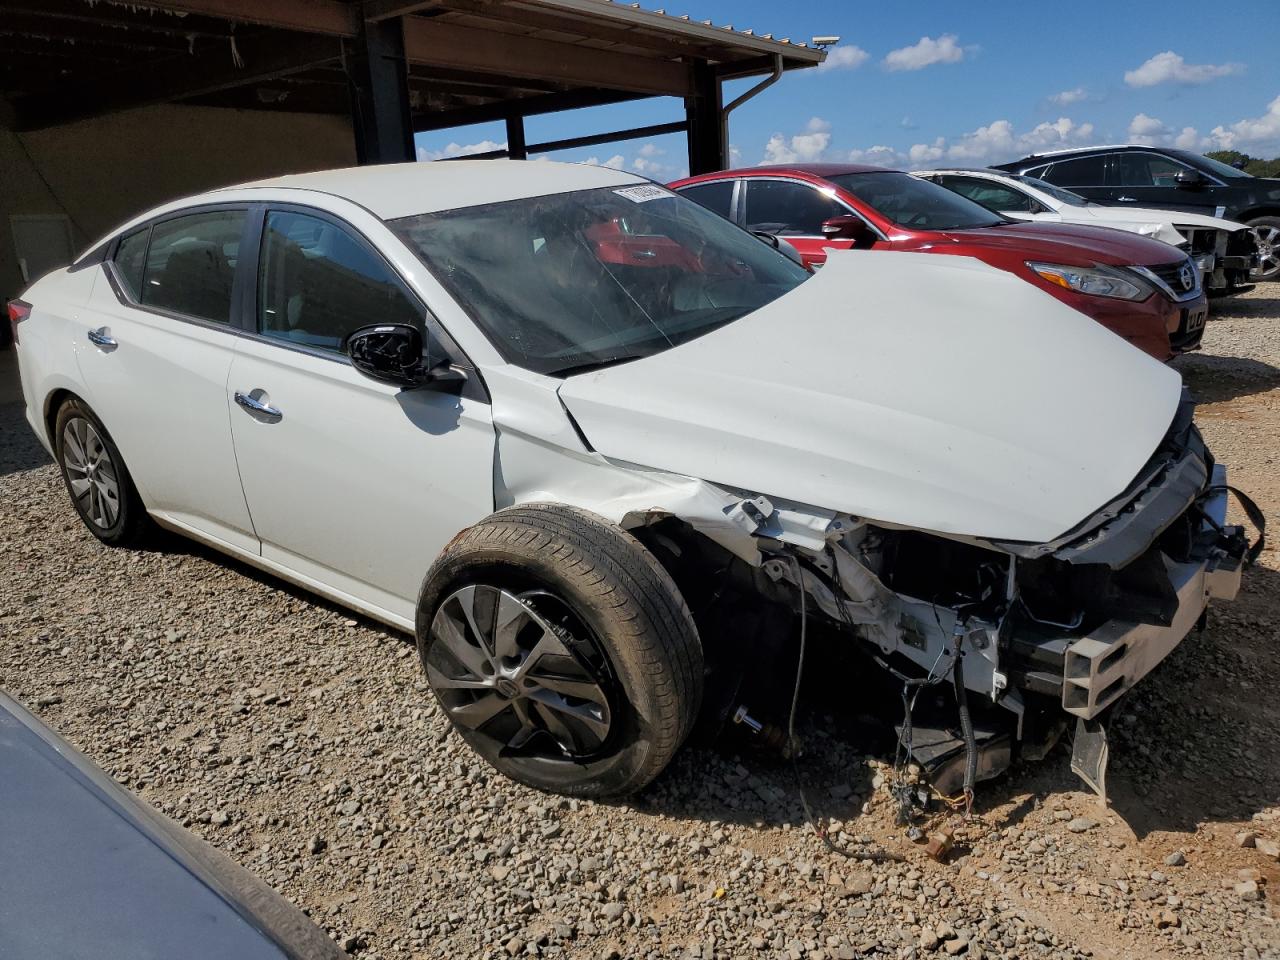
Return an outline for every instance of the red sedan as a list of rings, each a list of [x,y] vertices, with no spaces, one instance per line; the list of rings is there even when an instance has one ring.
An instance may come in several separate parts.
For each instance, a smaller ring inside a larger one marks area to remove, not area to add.
[[[1196,267],[1183,252],[1167,244],[1116,230],[1065,224],[1030,224],[1008,220],[945,188],[898,171],[856,164],[806,164],[738,169],[684,179],[671,184],[672,189],[752,231],[785,238],[812,268],[822,266],[828,248],[890,249],[970,256],[1018,275],[1094,319],[1161,361],[1200,346],[1208,306]]]

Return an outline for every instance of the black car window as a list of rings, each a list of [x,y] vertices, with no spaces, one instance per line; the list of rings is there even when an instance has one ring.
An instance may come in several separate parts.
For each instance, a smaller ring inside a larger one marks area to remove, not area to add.
[[[1038,174],[1039,178],[1060,186],[1100,187],[1105,185],[1105,167],[1106,155],[1094,155],[1054,162],[1042,173]]]
[[[745,180],[745,223],[749,230],[782,235],[821,236],[821,225],[825,220],[849,213],[842,205],[813,186],[796,182],[777,180]]]
[[[153,224],[142,280],[140,303],[216,323],[230,323],[233,279],[246,214],[245,210],[218,210],[186,215]]]
[[[696,184],[679,189],[680,194],[698,203],[707,209],[727,219],[731,219],[731,212],[734,184],[734,180],[723,180]]]
[[[117,276],[130,298],[137,302],[140,298],[149,230],[148,225],[127,235],[121,239],[115,253],[114,262]]]
[[[311,347],[340,352],[345,337],[359,327],[377,323],[409,324],[424,329],[424,311],[410,298],[389,266],[367,245],[327,219],[286,211],[272,211],[267,214],[259,264],[258,325],[263,335]]]
[[[1188,166],[1158,154],[1139,152],[1132,152],[1119,155],[1120,184],[1124,186],[1157,187],[1176,186],[1176,178],[1179,173],[1190,169]]]
[[[942,185],[993,211],[1002,212],[1037,212],[1041,206],[1030,196],[1000,183],[982,178],[946,175],[939,178]]]

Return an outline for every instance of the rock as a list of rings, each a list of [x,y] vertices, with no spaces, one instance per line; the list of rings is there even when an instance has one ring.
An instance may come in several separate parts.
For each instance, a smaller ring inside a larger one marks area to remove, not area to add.
[[[936,950],[942,941],[932,928],[926,928],[922,931],[919,942],[921,950],[932,951]]]
[[[1070,832],[1080,834],[1093,829],[1097,826],[1097,822],[1091,819],[1084,817],[1076,817],[1067,824],[1067,828]]]
[[[1254,847],[1264,855],[1273,859],[1280,860],[1280,842],[1270,839],[1265,839],[1261,837],[1255,837]]]
[[[496,882],[504,882],[511,873],[513,868],[507,865],[496,865],[489,870],[491,875]]]
[[[62,695],[54,694],[47,694],[37,698],[36,703],[36,707],[43,708],[63,703]]]
[[[860,870],[849,875],[846,880],[844,890],[853,895],[863,895],[871,892],[876,881],[870,871]]]
[[[1257,835],[1254,831],[1241,831],[1235,835],[1235,840],[1238,847],[1245,848],[1251,848],[1255,846]]]
[[[311,840],[307,847],[309,854],[318,854],[324,851],[327,846],[327,842],[321,835],[316,835]]]
[[[1181,924],[1178,915],[1170,910],[1162,910],[1153,913],[1152,918],[1155,925],[1158,929],[1176,928]]]
[[[1165,865],[1172,867],[1178,867],[1186,865],[1186,858],[1182,851],[1175,851],[1167,856],[1164,861]]]
[[[1256,880],[1244,880],[1235,885],[1234,890],[1237,896],[1242,900],[1248,902],[1252,902],[1260,900],[1262,895]]]
[[[625,906],[620,903],[613,902],[604,905],[602,913],[607,921],[612,922],[620,918],[625,911]]]
[[[352,816],[358,813],[361,808],[361,804],[355,800],[349,800],[342,803],[339,807],[339,813],[344,816]]]
[[[959,937],[958,938],[945,941],[943,945],[944,951],[950,956],[956,956],[966,952],[969,946],[969,942],[967,938]]]
[[[210,823],[216,826],[227,826],[231,821],[231,816],[229,812],[225,810],[219,810],[210,816]]]

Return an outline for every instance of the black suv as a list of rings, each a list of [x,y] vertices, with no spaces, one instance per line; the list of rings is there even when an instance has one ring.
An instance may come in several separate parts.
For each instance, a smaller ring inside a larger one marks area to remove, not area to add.
[[[1221,217],[1251,225],[1257,245],[1258,263],[1251,277],[1256,280],[1280,280],[1280,179],[1258,178],[1217,161],[1189,151],[1140,145],[1120,145],[1034,154],[1016,162],[996,165],[998,169],[1042,179],[1104,204],[1119,205],[1130,202],[1149,207],[1189,211]]]

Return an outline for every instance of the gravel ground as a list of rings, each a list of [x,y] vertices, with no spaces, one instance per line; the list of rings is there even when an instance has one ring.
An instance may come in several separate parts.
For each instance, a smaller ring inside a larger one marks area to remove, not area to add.
[[[806,826],[791,768],[728,736],[712,746],[687,748],[654,786],[628,804],[602,805],[544,796],[498,778],[453,736],[431,702],[408,640],[183,540],[167,539],[146,552],[110,551],[82,529],[51,466],[13,405],[0,416],[0,683],[127,786],[262,876],[364,960],[410,957],[1080,957],[1279,957],[1280,839],[1280,556],[1269,548],[1235,604],[1217,607],[1204,634],[1184,644],[1133,696],[1113,734],[1109,808],[1102,808],[1070,775],[1065,748],[981,787],[974,819],[956,823],[956,848],[948,864],[934,863],[894,825],[883,765],[858,738],[833,734],[857,725],[858,690],[838,701],[813,699],[801,717],[807,755],[798,766],[812,802],[838,842],[897,853],[903,862],[865,862],[833,854]],[[1280,515],[1280,289],[1273,285],[1219,306],[1201,353],[1176,363],[1203,403],[1198,418],[1217,456],[1272,517]]]

